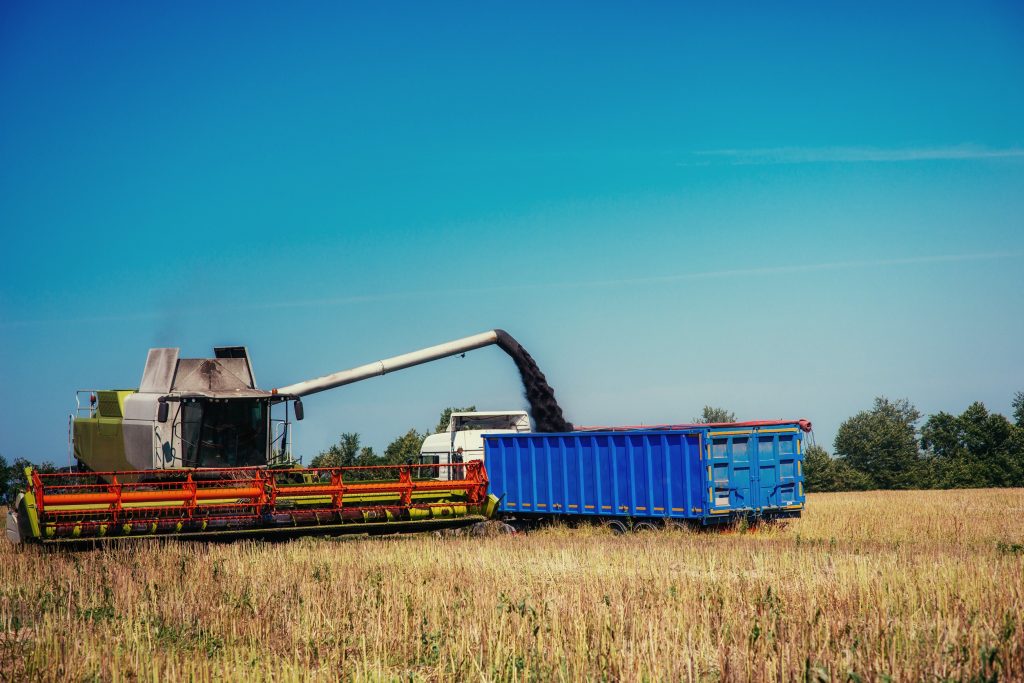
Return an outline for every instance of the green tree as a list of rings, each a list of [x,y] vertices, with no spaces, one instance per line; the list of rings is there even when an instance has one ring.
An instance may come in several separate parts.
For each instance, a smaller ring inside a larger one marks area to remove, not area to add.
[[[835,438],[835,453],[845,459],[846,464],[867,476],[872,487],[887,489],[902,489],[919,487],[926,476],[919,453],[915,425],[921,418],[920,412],[906,399],[891,401],[884,397],[877,397],[871,410],[861,412],[842,423]]]
[[[702,416],[698,418],[694,418],[693,422],[698,424],[721,423],[728,423],[737,421],[734,413],[722,407],[715,407],[706,405],[703,409]]]
[[[929,458],[930,472],[934,485],[940,488],[996,487],[1024,485],[1024,455],[1019,448],[1021,427],[1015,425],[1002,415],[989,412],[982,402],[974,402],[959,417],[943,412],[930,416],[921,429],[921,444]]]
[[[57,468],[52,462],[44,462],[37,466],[23,458],[16,459],[11,464],[0,454],[0,504],[9,505],[13,504],[19,492],[25,489],[27,482],[24,472],[26,467],[34,467],[40,474],[49,474],[57,472]]]
[[[1024,392],[1017,392],[1012,402],[1014,421],[1015,419],[1016,426],[1024,428]]]
[[[454,412],[472,412],[476,411],[476,405],[464,407],[448,407],[441,411],[438,423],[433,433],[441,433],[447,430],[451,415]]]
[[[360,443],[361,439],[359,433],[347,432],[341,435],[338,442],[314,457],[311,463],[311,467],[343,467],[361,465],[371,465],[380,464],[379,459],[371,447],[362,447]]]
[[[805,457],[803,466],[806,490],[810,492],[828,492],[865,490],[871,487],[871,480],[862,473],[853,468],[843,459],[832,459],[822,446],[812,445],[805,452]]]
[[[425,435],[420,434],[416,429],[411,428],[404,434],[396,438],[386,447],[383,458],[384,464],[404,464],[408,462],[418,463],[420,450]]]
[[[4,505],[8,505],[12,504],[17,492],[19,485],[23,485],[24,481],[24,474],[18,475],[17,469],[13,466],[9,465],[8,461],[0,453],[0,504]]]

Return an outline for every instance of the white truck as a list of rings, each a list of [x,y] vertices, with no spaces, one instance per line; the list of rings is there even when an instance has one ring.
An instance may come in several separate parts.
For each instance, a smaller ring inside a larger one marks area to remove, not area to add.
[[[420,464],[458,463],[474,460],[484,461],[483,434],[518,433],[526,433],[532,431],[530,418],[526,411],[498,411],[452,412],[446,431],[427,436],[422,444],[420,455]],[[441,471],[433,473],[435,478],[447,479],[453,468],[437,468]]]

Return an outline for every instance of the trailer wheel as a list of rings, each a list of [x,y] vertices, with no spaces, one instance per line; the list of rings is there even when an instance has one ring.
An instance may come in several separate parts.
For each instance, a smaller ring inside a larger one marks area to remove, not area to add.
[[[658,526],[654,522],[645,520],[638,522],[633,525],[633,532],[650,532],[658,530]]]
[[[624,534],[628,531],[628,527],[623,521],[615,519],[611,519],[602,521],[602,526],[609,530],[615,535],[620,535]]]

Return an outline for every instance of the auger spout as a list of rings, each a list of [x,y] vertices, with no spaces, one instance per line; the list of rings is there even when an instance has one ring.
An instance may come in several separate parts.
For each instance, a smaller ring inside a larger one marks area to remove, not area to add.
[[[541,432],[566,432],[572,430],[572,426],[564,417],[551,388],[544,375],[528,352],[508,333],[500,329],[488,331],[324,376],[275,389],[274,394],[300,397],[360,381],[491,345],[497,345],[513,359],[521,376],[525,396],[529,404],[537,430]]]
[[[316,378],[296,383],[276,389],[274,393],[297,396],[301,397],[349,384],[432,361],[456,355],[498,343],[499,337],[499,330],[491,330],[486,332],[451,341]]]

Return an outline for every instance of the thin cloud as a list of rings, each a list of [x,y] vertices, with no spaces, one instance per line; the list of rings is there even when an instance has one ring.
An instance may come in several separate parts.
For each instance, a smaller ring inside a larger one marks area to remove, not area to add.
[[[886,163],[943,160],[983,160],[1024,158],[1024,148],[1011,148],[997,149],[968,145],[961,146],[889,149],[869,147],[831,147],[809,148],[794,147],[708,150],[692,152],[689,159],[679,162],[679,166],[720,165],[775,165],[829,163]]]
[[[335,307],[367,303],[432,299],[471,294],[475,295],[613,287],[638,286],[710,279],[765,276],[813,272],[893,267],[940,263],[972,262],[1018,258],[1024,258],[1024,252],[990,252],[984,253],[937,255],[900,258],[825,262],[768,267],[729,269],[658,275],[645,277],[544,283],[527,283],[492,287],[384,292],[375,294],[275,302],[233,307],[237,311],[260,311],[320,307]],[[134,313],[130,314],[63,319],[24,320],[0,322],[0,328],[12,328],[51,324],[80,324],[148,320],[162,317],[166,313]],[[193,307],[174,312],[179,316],[206,315],[223,309],[213,307]]]
[[[992,252],[986,253],[943,255],[912,257],[903,258],[812,263],[770,267],[720,270],[647,277],[634,279],[613,280],[591,283],[605,285],[662,283],[676,281],[779,274],[788,274],[806,272],[844,270],[861,268],[884,267],[939,263],[977,261],[1024,257],[1024,252]]]

